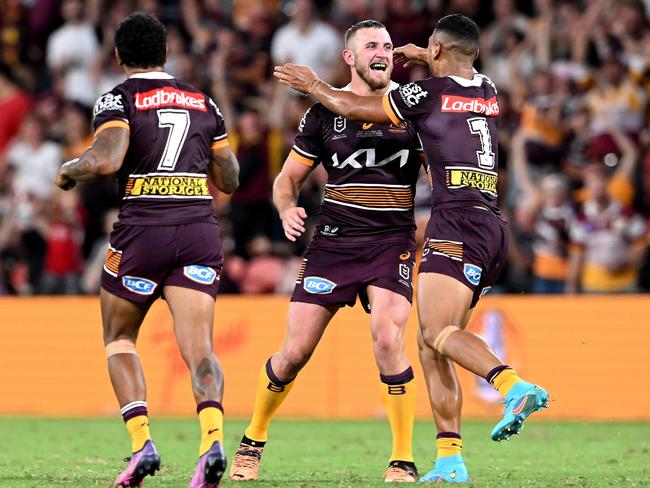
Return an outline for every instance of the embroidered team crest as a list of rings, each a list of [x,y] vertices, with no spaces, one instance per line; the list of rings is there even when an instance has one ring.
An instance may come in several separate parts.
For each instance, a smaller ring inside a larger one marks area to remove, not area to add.
[[[399,273],[402,278],[406,280],[410,280],[411,276],[411,271],[409,266],[403,263],[399,263]]]
[[[473,286],[478,286],[481,278],[482,273],[482,269],[475,265],[464,263],[464,275]]]
[[[340,133],[344,131],[346,127],[346,120],[343,116],[338,116],[334,118],[334,131]]]

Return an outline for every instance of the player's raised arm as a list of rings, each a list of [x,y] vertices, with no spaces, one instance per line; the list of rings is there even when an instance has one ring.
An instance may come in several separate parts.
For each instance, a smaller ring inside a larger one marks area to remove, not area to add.
[[[78,158],[67,162],[61,166],[55,182],[61,189],[68,190],[74,187],[77,182],[86,182],[98,180],[114,174],[120,169],[129,145],[129,129],[125,122],[122,126],[100,127],[96,133],[92,145]]]
[[[394,62],[400,62],[407,66],[415,65],[417,64],[429,66],[427,54],[427,49],[416,46],[415,44],[410,43],[396,48],[393,50]]]
[[[286,64],[275,67],[274,75],[280,82],[289,86],[300,92],[310,95],[330,110],[352,120],[360,120],[368,122],[387,124],[392,122],[383,107],[383,96],[360,96],[348,91],[337,90],[320,79],[309,67],[291,64]]]
[[[229,194],[233,193],[239,187],[239,175],[240,169],[238,161],[229,145],[224,146],[212,149],[211,165],[209,165],[208,174],[211,182],[222,192]]]
[[[289,240],[294,242],[305,230],[304,224],[307,217],[305,209],[297,206],[300,189],[308,176],[315,168],[300,161],[291,152],[284,165],[282,170],[274,182],[273,191],[273,201],[281,219],[285,235]]]

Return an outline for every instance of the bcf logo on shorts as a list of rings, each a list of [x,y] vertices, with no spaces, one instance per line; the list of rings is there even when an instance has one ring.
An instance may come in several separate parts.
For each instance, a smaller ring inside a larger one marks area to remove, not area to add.
[[[464,275],[472,285],[477,286],[479,284],[482,272],[481,268],[475,265],[464,263]]]
[[[152,295],[154,291],[157,286],[157,283],[147,279],[136,277],[127,276],[123,276],[122,279],[123,286],[132,292],[142,295]]]
[[[327,294],[331,293],[336,286],[336,283],[321,277],[313,276],[308,276],[303,281],[303,289],[309,293],[316,294]]]
[[[188,278],[198,283],[202,284],[209,285],[213,284],[217,276],[217,274],[215,270],[207,266],[197,265],[192,265],[188,266],[185,266],[183,270],[183,274]]]

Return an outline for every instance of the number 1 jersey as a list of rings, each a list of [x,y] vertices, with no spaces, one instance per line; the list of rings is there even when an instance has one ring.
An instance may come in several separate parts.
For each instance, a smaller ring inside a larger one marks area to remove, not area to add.
[[[497,124],[499,112],[496,89],[490,79],[476,72],[472,80],[455,76],[435,77],[403,85],[384,96],[384,108],[393,123],[408,121],[414,124],[422,143],[431,179],[432,209],[471,206],[480,206],[488,208],[498,215],[497,198]]]
[[[120,223],[135,225],[173,225],[200,222],[215,222],[207,180],[207,175],[212,149],[228,145],[224,121],[216,104],[207,96],[190,85],[177,80],[163,72],[147,72],[134,75],[99,98],[94,108],[93,121],[95,135],[110,127],[124,127],[130,131],[129,147],[117,176],[122,203],[119,218]]]

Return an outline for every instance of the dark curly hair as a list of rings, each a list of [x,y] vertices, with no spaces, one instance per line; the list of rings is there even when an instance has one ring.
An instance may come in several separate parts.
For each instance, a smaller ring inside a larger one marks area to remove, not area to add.
[[[451,14],[440,19],[435,26],[434,33],[443,33],[450,37],[453,42],[447,47],[452,48],[466,55],[474,55],[479,47],[479,29],[476,23],[470,18],[461,14]]]
[[[166,57],[166,27],[156,18],[142,12],[136,12],[130,15],[119,24],[115,33],[115,45],[122,64],[128,67],[135,67],[146,68],[165,65]]]

